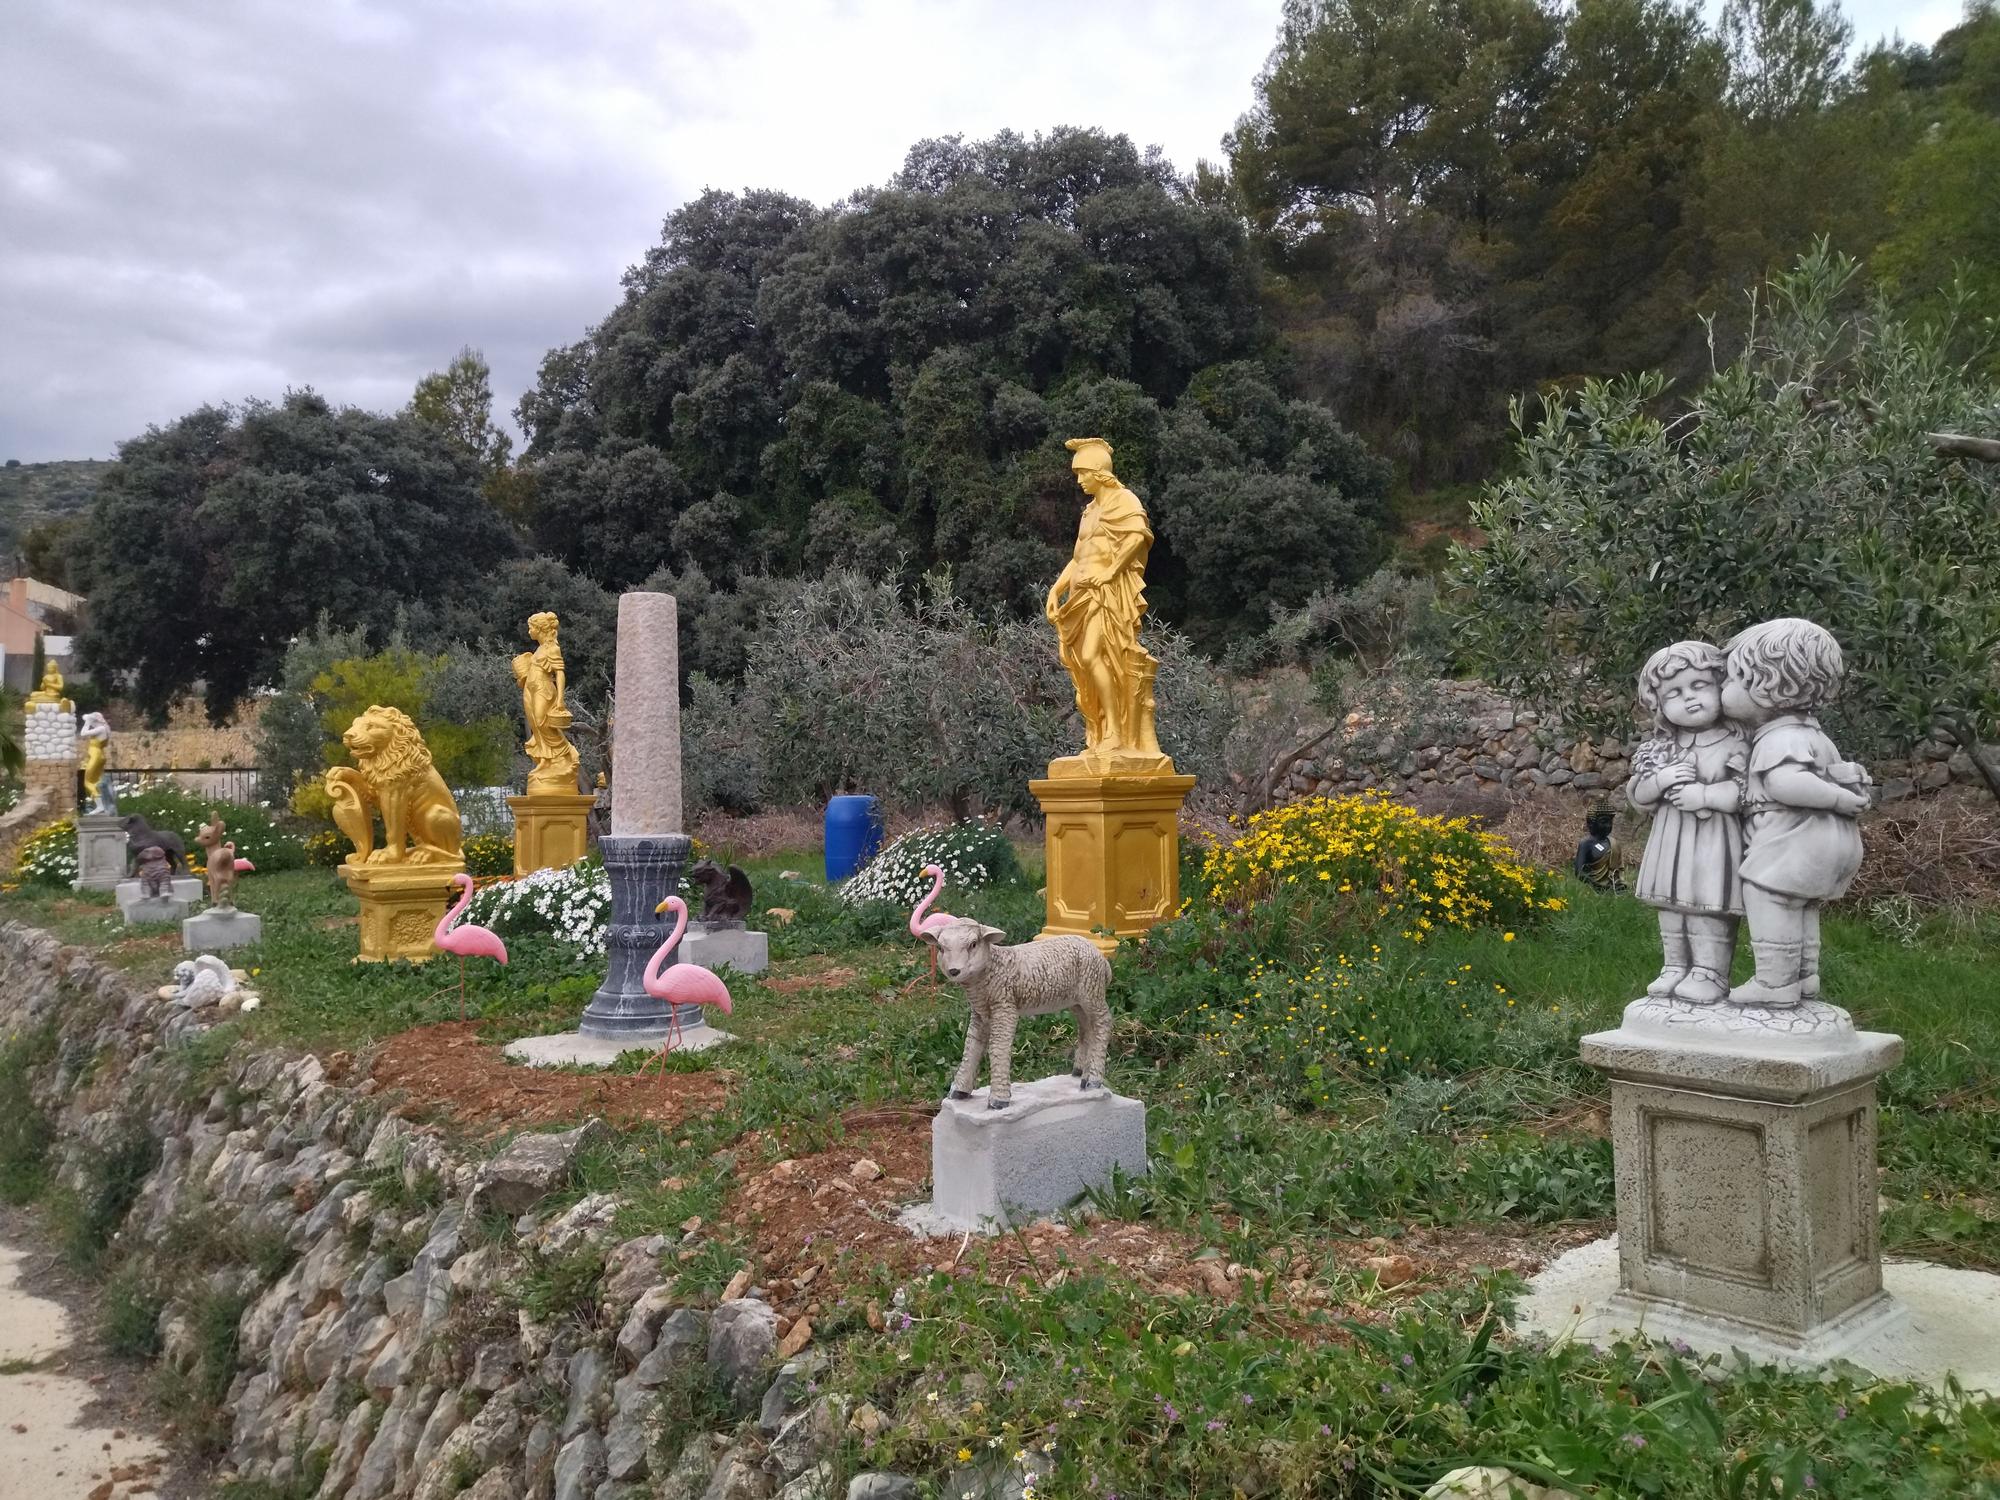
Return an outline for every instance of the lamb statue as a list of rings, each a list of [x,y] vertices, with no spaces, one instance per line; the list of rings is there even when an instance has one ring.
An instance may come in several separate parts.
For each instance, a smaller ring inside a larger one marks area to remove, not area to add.
[[[1004,1109],[1012,1100],[1012,1050],[1018,1018],[1069,1010],[1076,1019],[1078,1034],[1073,1071],[1082,1090],[1102,1089],[1112,1021],[1106,997],[1111,970],[1108,960],[1086,939],[1066,934],[1020,945],[1002,945],[1003,930],[960,918],[925,937],[936,950],[940,971],[965,991],[972,1012],[964,1056],[950,1089],[951,1099],[971,1098],[983,1055],[989,1061],[989,1109]]]

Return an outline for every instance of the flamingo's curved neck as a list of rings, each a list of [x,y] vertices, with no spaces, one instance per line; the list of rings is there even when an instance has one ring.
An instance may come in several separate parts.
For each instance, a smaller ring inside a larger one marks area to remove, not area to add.
[[[675,924],[670,935],[653,954],[642,976],[642,986],[657,982],[668,958],[676,948],[685,930],[688,919],[686,904],[677,898],[672,898],[669,904],[675,915]]]
[[[437,924],[434,933],[434,943],[441,945],[450,930],[469,905],[474,893],[474,886],[469,878],[459,877],[463,882],[461,895],[457,903],[447,911]],[[231,853],[233,858],[233,847]]]
[[[942,868],[937,868],[932,887],[913,911],[910,920],[910,930],[913,936],[923,936],[921,925],[930,908],[940,895],[944,881],[944,873]]]

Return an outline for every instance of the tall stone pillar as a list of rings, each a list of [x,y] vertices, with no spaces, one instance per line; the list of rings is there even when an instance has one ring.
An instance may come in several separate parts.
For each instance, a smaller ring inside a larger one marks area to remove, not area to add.
[[[30,788],[42,788],[48,793],[48,819],[66,818],[77,811],[78,736],[76,714],[72,700],[40,701],[29,700],[24,709],[25,784]]]
[[[662,1038],[669,1027],[668,1005],[644,992],[640,976],[671,928],[655,908],[678,889],[690,849],[682,810],[676,603],[670,595],[635,592],[624,594],[619,602],[613,734],[611,832],[599,841],[611,891],[612,913],[607,935],[607,975],[582,1017],[579,1029],[584,1035],[631,1040],[635,1046]],[[702,1006],[686,1006],[680,1018],[683,1031],[706,1024]]]

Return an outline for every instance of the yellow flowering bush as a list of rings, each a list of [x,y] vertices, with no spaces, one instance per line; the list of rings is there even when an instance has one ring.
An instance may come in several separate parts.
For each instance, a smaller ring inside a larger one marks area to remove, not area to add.
[[[1430,816],[1371,791],[1360,795],[1310,798],[1252,816],[1237,838],[1212,844],[1203,860],[1202,879],[1214,900],[1240,906],[1283,891],[1327,898],[1367,924],[1393,923],[1417,943],[1436,928],[1524,924],[1540,913],[1563,909],[1550,875],[1523,862],[1499,835],[1474,828],[1468,819]]]
[[[515,848],[513,839],[503,834],[484,833],[465,838],[463,846],[466,870],[475,877],[511,876],[514,870]]]

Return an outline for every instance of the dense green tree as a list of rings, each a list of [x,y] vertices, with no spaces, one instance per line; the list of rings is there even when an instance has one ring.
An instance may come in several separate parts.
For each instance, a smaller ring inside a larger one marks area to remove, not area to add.
[[[611,589],[666,569],[727,590],[747,579],[849,569],[880,579],[945,569],[959,598],[982,611],[1032,612],[1071,544],[1081,502],[1061,439],[1091,432],[1114,442],[1120,474],[1155,501],[1170,480],[1200,480],[1159,467],[1161,425],[1193,381],[1217,367],[1253,367],[1277,407],[1289,399],[1261,316],[1243,227],[1227,207],[1198,200],[1157,155],[1093,131],[1061,130],[1044,137],[922,141],[893,180],[823,212],[778,194],[707,194],[668,219],[660,246],[627,276],[624,302],[579,344],[550,353],[538,388],[520,406],[535,487],[532,530],[542,549]],[[1342,531],[1380,524],[1380,507],[1350,511],[1331,480],[1274,452],[1256,465],[1291,472],[1315,522]],[[1270,606],[1254,575],[1236,579],[1257,614]],[[1345,553],[1317,544],[1307,555],[1331,562]]]
[[[93,604],[79,641],[84,664],[96,674],[130,672],[135,702],[155,714],[201,683],[210,715],[220,720],[250,690],[275,680],[287,644],[321,615],[380,634],[393,627],[399,608],[468,590],[515,549],[508,532],[481,494],[478,466],[434,428],[407,414],[387,417],[332,405],[310,390],[290,392],[280,403],[205,408],[123,444],[92,505],[89,533],[77,560]]]
[[[446,370],[425,375],[416,385],[410,408],[412,416],[441,432],[455,447],[488,473],[505,466],[512,447],[512,439],[491,421],[492,392],[489,366],[481,352],[468,346],[461,349]]]

